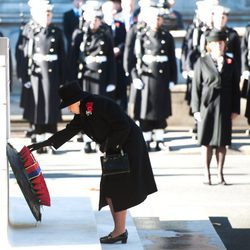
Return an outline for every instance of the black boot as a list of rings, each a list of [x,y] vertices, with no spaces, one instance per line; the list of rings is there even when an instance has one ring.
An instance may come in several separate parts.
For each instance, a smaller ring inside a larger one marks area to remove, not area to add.
[[[156,144],[155,151],[168,150],[169,150],[169,147],[163,142],[165,141],[157,141]]]
[[[84,152],[87,153],[91,153],[92,149],[91,148],[91,143],[90,142],[86,142],[84,148]]]
[[[152,149],[150,145],[150,141],[146,141],[147,149],[149,153],[150,151],[151,153]]]
[[[156,151],[161,151],[160,144],[162,142],[157,141],[156,143],[155,150]]]

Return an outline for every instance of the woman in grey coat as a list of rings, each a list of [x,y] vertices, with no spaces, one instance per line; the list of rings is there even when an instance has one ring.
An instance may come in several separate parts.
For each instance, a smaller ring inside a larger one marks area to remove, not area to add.
[[[213,153],[213,147],[215,149],[218,171],[218,183],[226,185],[223,174],[223,169],[226,153],[226,145],[231,145],[232,121],[240,112],[240,91],[239,89],[240,73],[234,60],[226,56],[225,53],[226,48],[225,43],[227,37],[225,33],[217,30],[211,30],[207,37],[208,46],[207,47],[208,53],[199,59],[195,67],[192,85],[192,91],[191,106],[194,117],[198,122],[198,142],[202,147],[202,154],[205,167],[204,183],[211,185],[210,168],[210,164]]]
[[[130,173],[107,176],[101,176],[100,191],[99,209],[107,205],[109,205],[114,221],[114,229],[109,235],[105,236],[100,239],[101,243],[114,243],[118,241],[126,244],[128,235],[125,225],[126,221],[126,212],[128,208],[138,205],[146,199],[148,195],[157,191],[157,189],[153,174],[147,149],[142,133],[140,129],[115,102],[100,95],[93,95],[87,92],[83,92],[77,82],[73,82],[60,88],[59,93],[62,100],[60,108],[68,107],[69,111],[75,114],[73,119],[63,130],[59,131],[47,140],[41,143],[34,144],[29,146],[30,150],[36,150],[42,147],[52,146],[56,149],[72,138],[74,136],[81,131],[87,135],[94,141],[100,145],[100,150],[108,155],[116,153],[122,149],[128,156],[130,168]]]

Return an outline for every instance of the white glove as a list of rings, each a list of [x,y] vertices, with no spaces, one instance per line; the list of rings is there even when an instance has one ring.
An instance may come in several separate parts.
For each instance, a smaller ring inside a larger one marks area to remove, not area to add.
[[[169,89],[172,90],[174,86],[175,85],[173,81],[170,81],[169,84]]]
[[[188,72],[187,71],[183,71],[182,74],[183,78],[186,79],[188,78]]]
[[[250,71],[243,71],[242,76],[244,79],[248,80],[250,75]]]
[[[114,47],[113,52],[114,50],[114,53],[116,56],[120,54],[120,48],[118,47]]]
[[[144,85],[144,83],[140,80],[142,79],[137,78],[133,80],[133,84],[135,88],[139,90],[143,89]]]
[[[194,76],[194,71],[192,70],[190,71],[188,71],[188,76],[191,78],[195,77]]]
[[[24,82],[24,87],[28,89],[31,88],[32,84],[31,86],[31,82],[26,82],[25,84]]]
[[[111,92],[115,90],[116,88],[116,86],[112,84],[108,84],[110,85],[107,85],[106,90],[106,92]]]
[[[201,120],[201,116],[200,112],[195,112],[193,115],[196,121],[200,122]]]

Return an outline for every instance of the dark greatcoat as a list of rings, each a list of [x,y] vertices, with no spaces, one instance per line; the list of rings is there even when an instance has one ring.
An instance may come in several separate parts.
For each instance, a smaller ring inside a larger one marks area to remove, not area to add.
[[[224,62],[221,73],[219,73],[210,55],[206,55],[198,60],[195,66],[193,82],[192,83],[192,92],[191,105],[193,113],[197,112],[201,112],[201,122],[198,122],[198,143],[201,145],[220,146],[231,145],[231,139],[232,127],[231,114],[234,113],[240,113],[240,96],[239,83],[240,75],[238,71],[238,67],[232,58],[226,57],[224,58]]]
[[[39,62],[34,60],[32,68],[31,79],[32,86],[35,104],[33,115],[33,124],[51,124],[59,122],[61,119],[61,113],[57,108],[60,101],[58,94],[58,90],[60,85],[64,84],[65,60],[64,44],[63,35],[62,31],[58,28],[52,25],[46,28],[42,28],[39,32],[34,34],[34,53],[40,53],[45,55],[54,54],[58,56],[58,59],[54,61],[43,61]]]
[[[19,78],[22,84],[20,103],[20,108],[24,108],[25,112],[30,113],[32,109],[32,105],[34,101],[32,96],[32,89],[30,88],[26,88],[24,85],[25,83],[30,82],[30,76],[28,70],[29,57],[30,57],[29,53],[33,53],[32,52],[28,52],[28,45],[31,39],[33,40],[33,31],[37,26],[32,20],[31,21],[22,26],[21,25],[19,36],[17,41],[15,50],[16,68],[17,77]],[[27,115],[25,118],[28,119]]]
[[[135,119],[146,120],[152,120],[156,121],[163,120],[172,115],[171,98],[171,94],[169,88],[169,81],[176,83],[177,79],[177,69],[175,53],[175,47],[174,40],[171,34],[163,29],[159,28],[156,32],[148,29],[142,34],[140,39],[141,43],[141,59],[144,55],[161,56],[167,56],[168,60],[164,62],[159,62],[155,61],[148,63],[142,60],[141,69],[142,73],[140,75],[135,64],[131,74],[133,79],[140,78],[144,84],[144,88],[140,91],[141,95],[137,99],[135,103]]]
[[[145,25],[141,23],[136,23],[128,30],[126,36],[124,52],[123,59],[123,63],[124,69],[127,75],[131,75],[131,72],[133,68],[136,63],[136,58],[134,50],[134,47],[137,33],[141,32]]]
[[[86,24],[83,30],[76,30],[73,34],[72,42],[72,46],[70,50],[70,64],[71,80],[78,80],[83,90],[89,92],[93,94],[98,94],[105,95],[107,85],[111,84],[116,85],[115,79],[116,75],[116,70],[115,59],[113,49],[113,42],[111,32],[106,24],[102,24],[97,31],[93,32]],[[94,62],[87,64],[86,59],[87,56],[107,56],[107,62]]]
[[[241,47],[242,55],[242,72],[245,71],[250,71],[250,23],[246,28],[245,34],[244,35],[242,39]],[[246,118],[250,119],[250,82],[250,77],[248,80],[248,90],[246,94],[247,100],[246,104],[245,117],[248,117]]]
[[[57,27],[52,24],[45,28],[42,27],[32,21],[31,20],[24,28],[19,38],[16,49],[17,67],[19,77],[21,78],[23,83],[31,81],[31,88],[27,89],[23,88],[24,90],[23,96],[21,100],[21,104],[24,108],[24,112],[23,117],[33,124],[54,124],[61,120],[61,112],[57,108],[60,102],[58,91],[60,85],[64,84],[65,76],[64,78],[65,68],[65,58],[63,32]],[[34,54],[47,55],[56,55],[58,59],[51,61],[42,60],[40,61],[34,59]],[[31,64],[29,65],[29,60],[31,60]]]
[[[111,198],[115,211],[120,211],[134,206],[144,201],[149,194],[157,191],[148,153],[140,128],[121,109],[119,106],[110,99],[99,95],[92,95],[83,91],[83,98],[80,107],[81,112],[80,115],[75,115],[72,121],[67,125],[65,129],[58,132],[48,139],[53,148],[58,148],[79,132],[82,131],[100,145],[102,149],[105,144],[108,152],[115,152],[118,145],[128,154],[130,165],[131,173],[112,176],[101,176],[99,209],[106,205],[107,205],[105,197]],[[87,112],[86,103],[93,102],[93,108],[91,114],[87,115],[86,110]]]
[[[120,49],[120,53],[119,54],[115,56],[116,68],[117,72],[116,77],[116,82],[115,99],[121,101],[121,108],[122,106],[125,111],[127,108],[127,86],[130,82],[129,83],[129,78],[126,76],[123,65],[123,58],[124,50],[126,35],[126,31],[125,24],[122,22],[118,20],[114,20],[114,22],[111,28],[113,36],[114,43],[114,47],[118,47]]]
[[[71,41],[74,30],[78,29],[79,28],[80,16],[79,16],[75,13],[73,9],[71,9],[63,14],[63,29],[67,42],[67,46],[68,50],[71,44]]]
[[[236,63],[240,72],[241,72],[241,43],[240,38],[237,32],[232,28],[228,27],[223,27],[225,28],[221,30],[227,34],[227,41],[226,45],[227,47],[226,54],[228,57],[232,57]]]
[[[126,36],[124,52],[123,59],[123,66],[127,76],[128,76],[130,84],[132,81],[131,76],[131,72],[134,67],[136,64],[137,58],[136,60],[135,49],[135,41],[138,33],[141,33],[145,28],[146,24],[142,22],[137,22],[136,24],[135,22],[127,32]],[[134,88],[133,84],[131,84],[129,90],[130,90],[129,94],[128,109],[128,113],[130,117],[134,118],[134,106],[137,93],[137,89]],[[139,93],[140,95],[140,90]]]

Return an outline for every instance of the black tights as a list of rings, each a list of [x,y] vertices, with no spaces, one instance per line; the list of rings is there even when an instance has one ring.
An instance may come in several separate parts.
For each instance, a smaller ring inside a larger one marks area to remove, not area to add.
[[[223,173],[223,169],[225,160],[226,152],[226,147],[224,146],[217,146],[219,147],[215,147],[215,152],[217,164],[218,172],[218,178],[221,180],[219,181],[224,181]],[[212,146],[204,145],[202,147],[202,160],[205,164],[205,176],[209,178],[207,179],[210,179],[210,164],[212,159],[213,153],[213,148]]]

